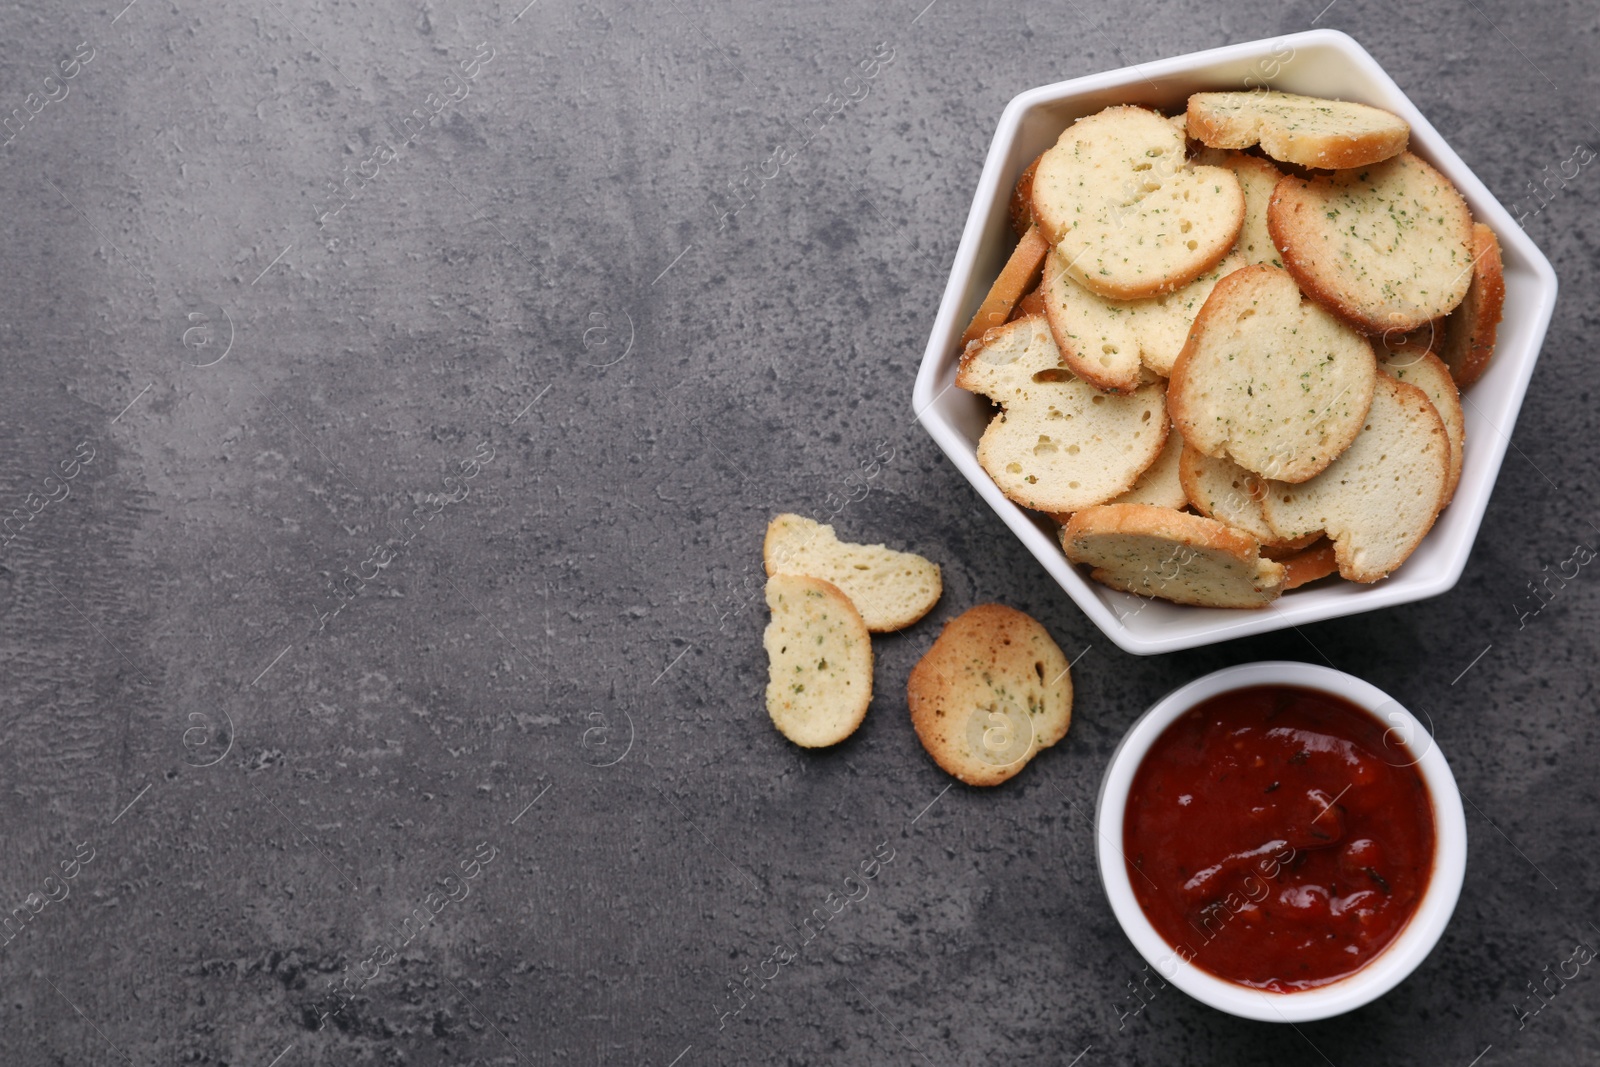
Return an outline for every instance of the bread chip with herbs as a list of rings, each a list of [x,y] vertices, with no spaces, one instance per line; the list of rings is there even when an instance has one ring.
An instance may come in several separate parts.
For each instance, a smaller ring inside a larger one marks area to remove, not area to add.
[[[1465,201],[1442,173],[1409,152],[1379,164],[1310,178],[1288,175],[1278,183],[1268,213],[1269,228],[1287,269],[1307,294],[1359,329],[1373,334],[1408,332],[1452,311],[1463,301],[1473,278],[1473,224]]]
[[[1232,254],[1200,277],[1174,291],[1161,296],[1132,300],[1111,300],[1095,294],[1072,279],[1058,250],[1048,256],[1039,290],[1046,319],[1066,367],[1102,391],[1128,393],[1147,383],[1150,374],[1168,376],[1200,309],[1221,278],[1247,264]]]
[[[1245,218],[1231,256],[1242,261],[1244,265],[1264,265],[1282,267],[1281,256],[1272,240],[1267,219],[1270,202],[1283,173],[1269,161],[1243,152],[1206,149],[1194,156],[1194,163],[1221,167],[1230,170],[1239,181],[1245,198]]]
[[[1379,367],[1399,380],[1416,386],[1426,393],[1444,425],[1450,446],[1450,465],[1445,494],[1446,504],[1453,497],[1463,467],[1465,438],[1465,419],[1458,389],[1447,367],[1439,358],[1424,350],[1413,348],[1387,353],[1379,362]]]
[[[1020,238],[1033,224],[1031,199],[1033,178],[1039,162],[1042,157],[1042,153],[1024,169],[1015,186],[1009,208],[1013,229]]]
[[[852,734],[864,719],[872,694],[873,656],[869,632],[848,596],[830,583],[813,577],[779,574],[768,578],[765,591],[771,619],[764,633],[764,646],[769,658],[769,680],[766,692],[767,709],[775,726],[788,739],[802,747],[824,747],[839,743]]]
[[[1257,144],[1271,158],[1310,168],[1339,169],[1367,166],[1404,152],[1410,138],[1407,122],[1387,111],[1356,103],[1271,91],[1200,92],[1188,98],[1187,127],[1189,135],[1209,146],[1230,149],[1244,149]]]
[[[1261,504],[1267,488],[1267,481],[1226,458],[1211,457],[1185,446],[1179,458],[1179,478],[1185,497],[1197,512],[1246,533],[1261,543],[1263,553],[1278,559],[1274,550],[1299,551],[1320,535],[1315,535],[1280,544],[1275,533],[1266,522]]]
[[[1066,735],[1071,719],[1073,692],[1069,662],[1044,627],[1023,612],[998,604],[982,604],[951,620],[911,673],[907,686],[907,700],[913,726],[924,748],[941,768],[969,786],[994,786],[1014,776],[1042,749],[1053,745]]]
[[[1487,368],[1494,351],[1498,329],[1503,311],[1505,288],[1502,259],[1498,240],[1487,226],[1477,222],[1473,228],[1473,278],[1465,298],[1445,321],[1436,350],[1449,368],[1459,387],[1465,388],[1479,379]]]
[[[1183,132],[1159,113],[1137,106],[1116,106],[1074,122],[1042,157],[1032,179],[1033,219],[1060,253],[1064,267],[1080,285],[1102,296],[1123,300],[1157,295],[1182,287],[1214,267],[1231,250],[1244,219],[1244,197],[1236,176],[1225,168],[1189,165]]]
[[[1289,591],[1337,573],[1338,568],[1333,543],[1319,537],[1311,546],[1280,560],[1285,572],[1284,590]]]
[[[960,341],[962,347],[981,339],[988,330],[1005,324],[1011,317],[1013,309],[1022,296],[1037,285],[1049,246],[1037,229],[1030,227],[1021,239],[994,282]]]
[[[1306,481],[1328,466],[1359,434],[1377,375],[1374,355],[1366,338],[1302,295],[1291,277],[1280,269],[1256,265],[1236,271],[1219,282],[1198,316],[1169,381],[1168,400],[1171,416],[1188,446],[1213,457],[1227,457],[1256,474],[1290,482]]]
[[[1067,558],[1092,568],[1092,578],[1115,589],[1146,597],[1156,597],[1177,603],[1218,608],[1258,608],[1280,596],[1286,574],[1281,564],[1261,557],[1258,543],[1247,535],[1212,519],[1148,505],[1117,504],[1085,509],[1076,513],[1060,534]]]

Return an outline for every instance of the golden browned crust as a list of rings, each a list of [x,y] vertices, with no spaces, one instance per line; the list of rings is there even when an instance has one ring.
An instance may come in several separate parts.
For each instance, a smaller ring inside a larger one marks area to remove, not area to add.
[[[1474,278],[1466,299],[1445,321],[1439,352],[1459,387],[1464,388],[1478,380],[1487,368],[1494,351],[1498,325],[1502,317],[1505,293],[1503,265],[1499,243],[1492,231],[1483,223],[1475,223],[1473,229]]]
[[[1291,590],[1336,573],[1338,569],[1333,543],[1318,537],[1310,547],[1287,557],[1281,561],[1285,571],[1284,590]]]
[[[1043,157],[1042,152],[1024,169],[1017,182],[1010,203],[1010,216],[1013,228],[1020,238],[1033,225],[1032,208],[1032,188],[1033,178],[1040,161]]]
[[[1022,295],[1037,284],[1049,246],[1037,227],[1029,226],[994,282],[959,343],[963,348],[982,337],[990,329],[1003,325],[1010,319],[1012,310]]]
[[[923,747],[941,768],[969,786],[994,786],[1012,777],[1041,749],[1052,746],[1065,735],[1070,724],[1073,692],[1068,661],[1044,627],[1030,616],[1000,604],[982,604],[949,621],[940,636],[912,670],[907,683],[907,702],[912,724]]]

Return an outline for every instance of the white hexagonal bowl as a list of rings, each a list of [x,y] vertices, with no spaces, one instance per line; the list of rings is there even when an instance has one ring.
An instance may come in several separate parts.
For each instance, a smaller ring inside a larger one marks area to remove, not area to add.
[[[913,412],[943,451],[1076,604],[1120,647],[1135,655],[1164,653],[1424,599],[1450,590],[1464,570],[1554,308],[1558,279],[1545,256],[1371,56],[1349,36],[1333,30],[1315,30],[1167,59],[1033,89],[1014,98],[1001,115],[913,391]],[[1020,172],[1074,120],[1119,103],[1143,104],[1174,114],[1195,91],[1245,88],[1261,84],[1291,92],[1358,101],[1390,110],[1411,124],[1410,149],[1451,178],[1477,218],[1491,227],[1501,242],[1505,271],[1505,311],[1491,368],[1463,395],[1467,440],[1463,472],[1454,500],[1410,559],[1389,578],[1370,586],[1328,581],[1289,592],[1264,610],[1207,609],[1147,600],[1101,586],[1064,558],[1053,521],[1010,502],[979,465],[975,447],[993,412],[990,402],[954,387],[959,338],[1016,243],[1007,212],[1010,195]]]

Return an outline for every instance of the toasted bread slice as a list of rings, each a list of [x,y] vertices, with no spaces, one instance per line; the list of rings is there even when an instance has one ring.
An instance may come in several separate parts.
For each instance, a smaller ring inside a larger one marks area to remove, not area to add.
[[[1427,395],[1444,425],[1450,446],[1450,464],[1445,495],[1445,505],[1451,500],[1459,482],[1464,458],[1465,420],[1458,389],[1447,366],[1437,357],[1426,351],[1413,348],[1391,352],[1379,360],[1379,367],[1401,381],[1418,387]]]
[[[970,346],[963,355],[955,382],[963,388],[986,396],[1003,407],[982,435],[977,452],[980,463],[1009,498],[1023,506],[1047,512],[1065,512],[1107,501],[1131,488],[1139,476],[1158,459],[1168,428],[1162,387],[1148,385],[1127,396],[1104,395],[1060,365],[1060,354],[1043,319],[1031,315],[989,332],[981,343]]]
[[[1010,215],[1013,228],[1020,238],[1033,224],[1031,197],[1033,178],[1043,153],[1023,170],[1016,184],[1010,204]]]
[[[839,542],[832,527],[795,514],[780,514],[770,522],[762,549],[766,574],[795,574],[824,579],[842,590],[857,608],[869,632],[891,632],[910,626],[932,609],[942,592],[939,566],[918,555],[882,546]]]
[[[969,786],[994,786],[1017,774],[1040,750],[1058,743],[1070,726],[1073,696],[1069,662],[1043,626],[1026,614],[998,604],[982,604],[950,621],[933,645],[912,670],[906,688],[911,721],[924,748],[941,768]]]
[[[1422,389],[1380,374],[1364,428],[1353,444],[1317,477],[1297,485],[1272,483],[1262,506],[1268,522],[1281,538],[1322,531],[1333,541],[1340,575],[1355,582],[1372,583],[1390,574],[1407,559],[1428,532],[1444,504],[1450,465],[1449,440],[1442,420]]]
[[[1338,569],[1334,545],[1325,539],[1319,538],[1313,545],[1281,560],[1285,573],[1284,590],[1288,591],[1336,573]]]
[[[765,595],[772,616],[763,638],[769,661],[769,681],[766,693],[767,708],[774,724],[785,737],[803,747],[824,747],[838,743],[854,732],[864,718],[871,699],[873,657],[869,632],[849,597],[829,582],[808,576],[780,574],[768,578]]]
[[[1169,381],[1168,402],[1174,422],[1188,446],[1213,457],[1226,456],[1256,474],[1290,482],[1306,481],[1328,466],[1359,433],[1377,374],[1373,352],[1365,338],[1311,301],[1305,300],[1287,272],[1258,264],[1230,273],[1217,284],[1198,316]]]
[[[1264,518],[1261,502],[1267,489],[1267,481],[1226,458],[1211,457],[1185,446],[1180,453],[1179,466],[1180,485],[1190,505],[1203,516],[1217,520],[1246,534],[1260,542],[1263,553],[1275,558],[1281,558],[1274,550],[1283,550],[1286,555],[1298,551],[1316,539],[1317,534],[1282,543]],[[1182,436],[1176,431],[1171,431],[1168,438]]]
[[[1407,149],[1410,128],[1399,116],[1367,105],[1280,92],[1276,91],[1196,92],[1187,103],[1188,134],[1212,148],[1241,149],[1257,144],[1271,158],[1312,168],[1337,169],[1367,166],[1395,156]]]
[[[1244,218],[1244,196],[1233,173],[1222,168],[1189,165],[1182,133],[1159,113],[1136,106],[1116,106],[1075,122],[1041,158],[1032,185],[1033,218],[1061,254],[1066,268],[1080,285],[1100,295],[1122,300],[1153,296],[1180,288],[1214,267],[1232,247]]]
[[[1287,175],[1277,186],[1268,213],[1269,230],[1289,272],[1309,295],[1364,332],[1409,331],[1452,311],[1463,301],[1473,277],[1472,222],[1466,203],[1444,175],[1410,152],[1381,163],[1308,179]]]
[[[1130,393],[1146,382],[1145,370],[1160,376],[1168,375],[1205,300],[1222,277],[1245,264],[1231,255],[1199,278],[1163,296],[1131,300],[1110,300],[1082,287],[1071,276],[1058,249],[1049,255],[1039,290],[1046,319],[1065,364],[1087,382],[1107,392]]]
[[[1260,556],[1258,543],[1247,535],[1212,519],[1148,505],[1116,504],[1079,510],[1061,531],[1061,540],[1068,559],[1092,567],[1091,577],[1115,589],[1177,603],[1211,607],[1248,608],[1265,606],[1281,593],[1284,577],[1283,566]]]
[[[1499,244],[1493,232],[1483,223],[1473,225],[1473,277],[1465,299],[1445,321],[1437,351],[1450,370],[1459,387],[1464,388],[1476,381],[1487,368],[1495,347],[1498,324],[1502,318],[1505,290],[1502,259]]]
[[[1024,234],[994,282],[959,343],[962,348],[979,339],[990,329],[1001,326],[1007,322],[1015,305],[1040,279],[1042,265],[1050,247],[1035,227],[1031,227]]]

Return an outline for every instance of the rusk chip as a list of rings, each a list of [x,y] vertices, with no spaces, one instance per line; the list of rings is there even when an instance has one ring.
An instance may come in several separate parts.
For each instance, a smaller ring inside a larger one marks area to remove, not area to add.
[[[1244,533],[1211,519],[1147,505],[1116,504],[1079,510],[1060,533],[1067,558],[1093,568],[1091,577],[1113,588],[1145,597],[1157,597],[1182,604],[1223,608],[1252,608],[1266,606],[1283,591],[1284,567],[1260,556],[1258,543]]]
[[[829,582],[808,576],[780,574],[768,578],[765,597],[772,616],[763,636],[769,659],[769,681],[766,693],[767,709],[775,726],[786,738],[803,747],[824,747],[839,743],[852,734],[863,720],[871,700],[873,657],[869,632],[849,597]]]
[[[1375,334],[1408,332],[1454,310],[1463,300],[1473,280],[1473,224],[1465,201],[1442,174],[1413,154],[1404,153],[1381,163],[1312,178],[1287,176],[1278,183],[1268,213],[1269,228],[1287,269],[1307,294],[1362,331]]]
[[[1253,265],[1234,272],[1219,282],[1198,316],[1169,381],[1168,402],[1172,418],[1188,446],[1213,457],[1227,457],[1256,474],[1288,482],[1302,482],[1324,469],[1352,442],[1361,428],[1377,374],[1374,355],[1366,338],[1305,297],[1285,271]]]
[[[982,604],[951,620],[911,673],[907,686],[907,700],[913,726],[924,748],[941,768],[969,786],[994,786],[1014,776],[1042,749],[1053,745],[1066,735],[1071,719],[1073,693],[1069,662],[1046,630],[1030,616],[1000,604]]]
[[[1228,169],[1188,164],[1183,133],[1162,115],[1142,107],[1118,106],[1076,121],[1040,159],[1032,184],[1033,218],[1059,252],[1074,281],[1099,295],[1122,300],[1158,295],[1181,287],[1215,266],[1230,251],[1244,218],[1244,198],[1237,179]]]
[[[1403,119],[1387,111],[1361,104],[1273,91],[1205,92],[1191,95],[1187,109],[1188,135],[1213,148],[1242,149],[1257,144],[1271,158],[1310,168],[1339,169],[1365,166],[1388,159],[1406,150],[1410,129]]]

